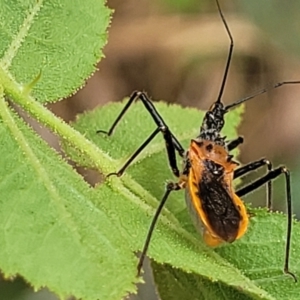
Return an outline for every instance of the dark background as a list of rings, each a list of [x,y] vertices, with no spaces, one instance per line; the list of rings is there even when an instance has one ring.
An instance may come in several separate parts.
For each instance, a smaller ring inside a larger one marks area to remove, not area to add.
[[[218,95],[228,51],[229,41],[217,11],[215,2],[211,0],[109,0],[108,5],[115,10],[109,34],[109,41],[104,51],[106,58],[101,61],[98,72],[88,80],[87,85],[73,97],[52,105],[48,107],[67,121],[74,120],[77,114],[112,101],[119,101],[131,94],[133,90],[145,90],[153,99],[200,108],[206,110]],[[300,2],[295,0],[286,2],[278,0],[238,0],[220,1],[222,8],[234,38],[235,45],[232,63],[223,99],[225,103],[230,103],[253,93],[259,89],[278,82],[288,80],[300,80]],[[238,132],[245,137],[245,142],[241,149],[240,162],[245,163],[263,157],[270,159],[275,165],[284,164],[291,170],[292,176],[294,213],[300,216],[300,202],[298,198],[300,191],[300,160],[298,154],[300,150],[300,85],[282,87],[247,103],[243,122]],[[57,298],[45,290],[35,293],[19,278],[11,281],[0,281],[0,299],[15,300],[53,300]],[[283,178],[275,182],[274,208],[285,211],[285,194]],[[257,199],[265,199],[263,190],[244,199],[256,206],[265,206]],[[54,146],[57,141],[46,133],[42,133]],[[142,299],[152,299],[148,295]]]

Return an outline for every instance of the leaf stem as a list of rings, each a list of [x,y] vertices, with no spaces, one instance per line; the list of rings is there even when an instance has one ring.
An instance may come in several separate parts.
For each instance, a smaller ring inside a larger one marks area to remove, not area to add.
[[[86,157],[93,162],[92,165],[102,172],[107,173],[113,169],[114,162],[107,154],[102,151],[95,145],[81,134],[66,123],[33,98],[23,87],[18,84],[11,78],[7,74],[1,67],[0,70],[0,81],[4,89],[4,93],[15,103],[19,105],[26,112],[40,123],[48,128],[65,142],[67,142],[70,146],[75,148]]]

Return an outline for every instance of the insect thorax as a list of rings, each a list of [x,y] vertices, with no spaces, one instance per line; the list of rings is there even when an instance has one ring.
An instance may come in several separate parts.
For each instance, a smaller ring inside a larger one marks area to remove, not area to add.
[[[224,116],[227,111],[222,103],[215,102],[206,113],[201,126],[199,136],[198,134],[197,139],[211,141],[220,146],[225,147],[225,141],[226,137],[222,137],[220,133],[224,125]]]

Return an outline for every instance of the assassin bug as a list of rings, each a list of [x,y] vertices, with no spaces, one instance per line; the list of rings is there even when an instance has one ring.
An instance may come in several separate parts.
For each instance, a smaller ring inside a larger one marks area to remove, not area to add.
[[[272,210],[272,180],[283,174],[285,175],[287,210],[287,229],[284,268],[284,272],[297,281],[296,277],[289,269],[289,262],[292,222],[291,191],[289,170],[283,166],[273,168],[271,162],[264,158],[250,163],[240,168],[229,153],[243,142],[242,136],[230,141],[220,134],[224,124],[224,116],[231,109],[261,94],[284,85],[300,83],[300,81],[285,81],[261,90],[252,95],[225,106],[221,100],[224,90],[229,69],[234,45],[232,36],[218,1],[216,0],[218,11],[230,40],[230,47],[218,97],[206,113],[202,122],[199,135],[192,140],[186,152],[156,109],[146,93],[135,91],[108,131],[98,130],[97,133],[102,133],[111,136],[115,128],[133,102],[140,99],[158,127],[153,132],[133,154],[119,171],[107,175],[121,176],[133,160],[137,157],[160,131],[165,141],[169,165],[174,175],[179,178],[177,182],[169,182],[151,223],[137,267],[139,275],[159,216],[171,192],[183,189],[186,191],[186,204],[195,224],[202,232],[204,241],[209,246],[216,246],[225,242],[231,243],[240,238],[245,234],[249,222],[249,218],[244,204],[240,197],[249,193],[266,184],[267,188],[267,209]],[[267,167],[267,174],[235,192],[233,186],[233,180],[264,166]],[[176,152],[183,160],[183,167],[181,172],[177,167]]]

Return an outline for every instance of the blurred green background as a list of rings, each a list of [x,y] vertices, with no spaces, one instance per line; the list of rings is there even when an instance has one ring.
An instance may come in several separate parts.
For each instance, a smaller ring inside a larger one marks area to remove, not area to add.
[[[78,113],[112,101],[119,101],[131,94],[133,90],[145,90],[153,99],[206,109],[217,98],[227,56],[229,41],[217,11],[215,1],[211,0],[108,0],[108,6],[115,10],[109,35],[109,42],[105,49],[106,58],[99,64],[99,72],[89,79],[86,86],[73,97],[52,105],[49,108],[67,121],[73,120]],[[288,80],[300,80],[300,2],[295,0],[285,2],[277,0],[238,0],[219,1],[233,35],[235,44],[232,62],[223,100],[226,104],[249,95],[270,84]],[[247,103],[244,121],[239,130],[245,139],[239,160],[244,163],[263,157],[273,161],[275,166],[284,164],[291,170],[292,176],[294,213],[300,217],[300,202],[297,197],[300,193],[300,160],[298,154],[300,150],[300,85],[282,87]],[[57,298],[45,289],[35,294],[21,278],[0,281],[0,299],[7,300],[53,300]],[[274,208],[285,212],[285,197],[284,182],[283,178],[275,181]],[[262,189],[244,198],[255,206],[264,206],[265,191]],[[155,299],[154,290],[145,284],[143,289],[135,299]],[[263,170],[245,178],[245,182],[263,174]]]

